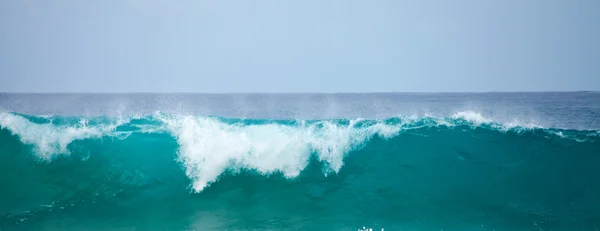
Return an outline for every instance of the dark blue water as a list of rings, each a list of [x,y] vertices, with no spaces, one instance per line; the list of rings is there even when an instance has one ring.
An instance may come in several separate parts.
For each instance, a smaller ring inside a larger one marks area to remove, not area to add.
[[[596,230],[600,228],[600,171],[600,93],[588,92],[538,93],[290,94],[220,94],[0,94],[0,230],[369,230]]]
[[[580,129],[600,129],[600,92],[569,92],[565,93],[384,93],[362,94],[0,94],[0,111],[14,111],[26,114],[45,115],[59,114],[64,115],[86,115],[90,116],[107,115],[115,116],[122,115],[145,115],[159,111],[176,114],[207,115],[241,118],[298,118],[305,119],[336,118],[384,118],[402,116],[429,116],[446,117],[462,111],[472,111],[477,112],[492,120],[500,122],[510,122],[515,119],[525,123],[534,122],[546,127]]]

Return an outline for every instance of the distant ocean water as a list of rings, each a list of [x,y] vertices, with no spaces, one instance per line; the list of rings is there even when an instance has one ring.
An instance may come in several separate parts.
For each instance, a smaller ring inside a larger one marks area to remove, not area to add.
[[[600,230],[600,92],[573,92],[569,93],[393,93],[367,94],[0,94],[0,230],[371,230]]]

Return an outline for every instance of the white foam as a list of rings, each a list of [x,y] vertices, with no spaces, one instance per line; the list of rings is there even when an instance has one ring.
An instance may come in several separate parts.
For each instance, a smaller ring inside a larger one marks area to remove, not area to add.
[[[343,158],[346,153],[357,146],[362,144],[374,135],[380,134],[384,137],[390,137],[399,131],[399,127],[394,127],[383,124],[377,124],[361,128],[355,127],[356,121],[352,121],[347,125],[341,125],[326,121],[311,124],[303,122],[295,126],[279,124],[246,125],[238,124],[228,124],[212,118],[187,116],[174,117],[159,115],[170,131],[176,137],[180,147],[179,156],[186,168],[186,173],[193,181],[193,189],[199,192],[211,183],[216,181],[221,174],[228,169],[238,170],[242,168],[255,170],[263,174],[279,172],[290,178],[296,177],[306,166],[312,152],[316,153],[319,160],[326,163],[329,171],[338,172],[343,164]]]
[[[524,122],[516,118],[512,118],[512,120],[505,121],[501,120],[491,119],[478,112],[474,111],[460,111],[451,116],[452,119],[461,119],[466,121],[470,124],[474,126],[480,126],[486,124],[501,131],[507,131],[513,129],[517,129],[521,130],[523,129],[527,129],[544,128],[532,120],[528,122]]]
[[[463,119],[476,126],[478,126],[482,124],[490,123],[492,121],[487,118],[486,118],[481,114],[477,112],[473,111],[461,111],[456,113],[451,117],[454,119]]]
[[[9,113],[0,113],[0,127],[7,129],[13,134],[18,136],[23,143],[33,145],[37,154],[43,159],[48,160],[52,158],[56,154],[69,154],[67,147],[72,141],[96,137],[100,137],[106,132],[115,128],[116,125],[100,127],[89,127],[86,120],[82,119],[78,125],[66,126],[58,126],[50,124],[40,124],[34,123],[21,116]]]
[[[509,122],[501,124],[504,128],[504,130],[515,128],[528,129],[542,128],[541,126],[535,123],[535,121],[525,122],[525,123],[517,119],[514,119]]]

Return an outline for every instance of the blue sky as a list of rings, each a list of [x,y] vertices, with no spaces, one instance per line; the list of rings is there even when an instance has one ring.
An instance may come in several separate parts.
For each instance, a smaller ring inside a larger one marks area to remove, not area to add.
[[[374,92],[537,91],[600,90],[600,0],[527,0],[391,1],[318,1],[314,0],[296,1],[265,0],[255,1],[192,1],[142,0],[64,1],[21,0],[0,2],[0,92],[15,92]]]

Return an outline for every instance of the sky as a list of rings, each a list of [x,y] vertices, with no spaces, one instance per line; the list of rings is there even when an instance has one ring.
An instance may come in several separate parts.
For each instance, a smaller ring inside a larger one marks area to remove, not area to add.
[[[15,0],[0,1],[0,92],[196,92],[207,93],[262,92],[274,93],[299,92],[469,92],[502,91],[600,91],[600,1],[596,0],[417,0],[360,0],[306,0],[302,1],[258,0],[205,1],[197,0]]]

